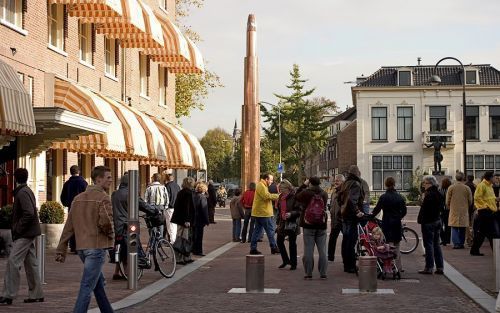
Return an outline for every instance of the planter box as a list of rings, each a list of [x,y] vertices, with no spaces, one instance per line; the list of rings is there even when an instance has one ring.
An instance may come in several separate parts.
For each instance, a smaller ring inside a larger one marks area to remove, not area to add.
[[[10,253],[10,252],[12,241],[11,229],[0,229],[0,257],[7,257]]]
[[[45,238],[46,248],[57,248],[62,232],[63,232],[64,224],[42,224],[44,223],[40,224],[42,234],[45,234]]]

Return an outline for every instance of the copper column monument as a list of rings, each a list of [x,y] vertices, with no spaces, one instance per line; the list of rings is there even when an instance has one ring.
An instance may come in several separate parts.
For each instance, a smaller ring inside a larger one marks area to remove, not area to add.
[[[251,13],[248,18],[247,29],[247,43],[246,56],[244,62],[244,104],[242,107],[242,121],[241,154],[241,189],[246,190],[250,182],[258,183],[260,171],[260,111],[258,93],[258,59],[256,55],[256,29],[255,16]]]

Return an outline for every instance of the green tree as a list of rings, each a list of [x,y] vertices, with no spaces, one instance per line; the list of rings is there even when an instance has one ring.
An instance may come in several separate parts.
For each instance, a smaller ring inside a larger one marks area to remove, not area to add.
[[[233,141],[231,135],[221,128],[220,127],[206,131],[207,132],[200,141],[200,143],[204,150],[207,162],[207,177],[213,179],[216,181],[221,181],[231,173],[231,158]]]
[[[304,86],[307,80],[301,78],[299,66],[294,64],[291,73],[291,84],[286,87],[291,91],[290,95],[275,95],[279,100],[279,105],[281,109],[282,158],[285,166],[286,176],[300,184],[305,176],[304,169],[305,161],[311,154],[320,152],[327,142],[327,132],[328,122],[323,119],[324,115],[334,112],[338,109],[335,102],[324,98],[317,98],[310,101],[305,98],[313,94],[315,88],[306,90]],[[274,149],[279,136],[278,113],[278,108],[274,107],[268,110],[265,106],[261,106],[262,113],[265,121],[270,125],[264,128],[265,135],[274,143],[272,145]]]

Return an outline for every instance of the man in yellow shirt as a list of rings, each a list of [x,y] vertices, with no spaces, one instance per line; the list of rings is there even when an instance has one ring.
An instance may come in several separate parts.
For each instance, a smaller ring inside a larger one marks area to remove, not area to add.
[[[498,236],[498,222],[496,221],[497,207],[496,202],[499,200],[495,196],[493,188],[493,171],[487,171],[484,175],[481,183],[479,183],[474,194],[474,204],[477,209],[477,216],[476,218],[477,226],[474,232],[473,244],[469,253],[474,256],[482,256],[483,254],[479,252],[479,250],[485,238],[489,238],[491,249],[493,243],[492,239],[496,236]]]
[[[269,174],[263,174],[259,183],[257,184],[251,214],[255,219],[255,227],[251,239],[251,247],[250,254],[256,255],[262,253],[257,250],[257,241],[261,236],[264,229],[266,233],[270,244],[272,254],[278,254],[279,252],[276,241],[274,237],[275,230],[273,220],[273,210],[272,201],[277,200],[280,194],[276,193],[270,193],[268,189],[269,185],[271,185],[273,181],[273,176]]]

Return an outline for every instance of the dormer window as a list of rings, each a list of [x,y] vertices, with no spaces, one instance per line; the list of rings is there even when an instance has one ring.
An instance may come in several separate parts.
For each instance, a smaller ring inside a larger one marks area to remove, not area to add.
[[[476,70],[466,70],[466,76],[465,74],[466,84],[469,85],[474,85],[478,84],[478,71]]]
[[[407,70],[399,70],[398,73],[398,86],[411,86],[411,71]]]

